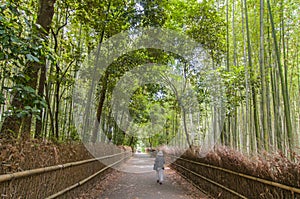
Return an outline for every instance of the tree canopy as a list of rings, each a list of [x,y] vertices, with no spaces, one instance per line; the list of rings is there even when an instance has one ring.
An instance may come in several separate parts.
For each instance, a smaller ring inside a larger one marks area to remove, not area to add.
[[[183,147],[202,146],[220,144],[250,153],[265,150],[280,150],[288,154],[299,149],[300,110],[299,19],[299,1],[243,0],[239,1],[153,0],[41,0],[37,2],[28,0],[0,2],[0,124],[1,128],[0,137],[4,139],[26,139],[37,138],[50,139],[60,142],[82,140],[86,142],[109,142],[119,145],[154,147],[165,144]],[[145,48],[141,45],[145,39],[155,46],[169,44],[174,49],[184,49],[183,54],[156,48]],[[100,71],[99,65],[107,63],[103,56],[109,58],[126,47],[135,49],[121,54],[109,64],[105,71]],[[197,46],[187,46],[181,38],[195,42]],[[154,31],[154,41],[147,35],[147,30]],[[128,37],[123,40],[115,38],[126,33]],[[175,35],[172,39],[164,30]],[[116,101],[118,94],[122,95],[121,99]]]

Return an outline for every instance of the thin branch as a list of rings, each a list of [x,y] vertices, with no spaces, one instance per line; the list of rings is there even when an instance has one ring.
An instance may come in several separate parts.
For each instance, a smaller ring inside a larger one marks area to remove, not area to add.
[[[66,26],[68,22],[68,17],[69,19],[70,15],[68,12],[68,5],[66,9],[65,23],[59,27],[58,28],[56,32],[56,35],[58,35],[59,31],[64,27]]]

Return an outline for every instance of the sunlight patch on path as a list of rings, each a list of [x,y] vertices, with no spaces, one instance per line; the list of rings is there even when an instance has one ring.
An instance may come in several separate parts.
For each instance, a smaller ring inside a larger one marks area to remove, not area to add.
[[[152,158],[150,154],[142,153],[135,153],[134,156],[121,165],[118,169],[119,170],[123,172],[132,173],[143,173],[154,172],[153,169],[154,162],[155,158]]]

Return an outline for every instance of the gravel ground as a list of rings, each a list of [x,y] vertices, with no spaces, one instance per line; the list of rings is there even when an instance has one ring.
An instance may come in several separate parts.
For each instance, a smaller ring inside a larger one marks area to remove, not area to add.
[[[83,194],[78,198],[83,199],[87,198],[102,199],[171,199],[204,199],[209,197],[204,194],[183,178],[174,171],[168,167],[165,168],[165,178],[163,184],[161,185],[156,182],[156,172],[152,170],[154,159],[149,157],[151,156],[144,154],[137,154],[120,167],[107,175],[107,176],[96,184],[94,188]]]

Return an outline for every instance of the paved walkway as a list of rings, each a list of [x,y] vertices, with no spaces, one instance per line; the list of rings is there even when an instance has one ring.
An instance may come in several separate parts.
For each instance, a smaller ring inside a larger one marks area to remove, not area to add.
[[[108,185],[105,190],[98,199],[186,199],[195,199],[208,198],[201,192],[195,188],[190,184],[182,178],[174,171],[167,167],[166,166],[165,173],[165,178],[163,184],[161,185],[156,182],[156,172],[152,170],[154,161],[154,158],[152,158],[147,154],[136,154],[131,158],[118,169],[122,171],[122,175],[118,181]]]

